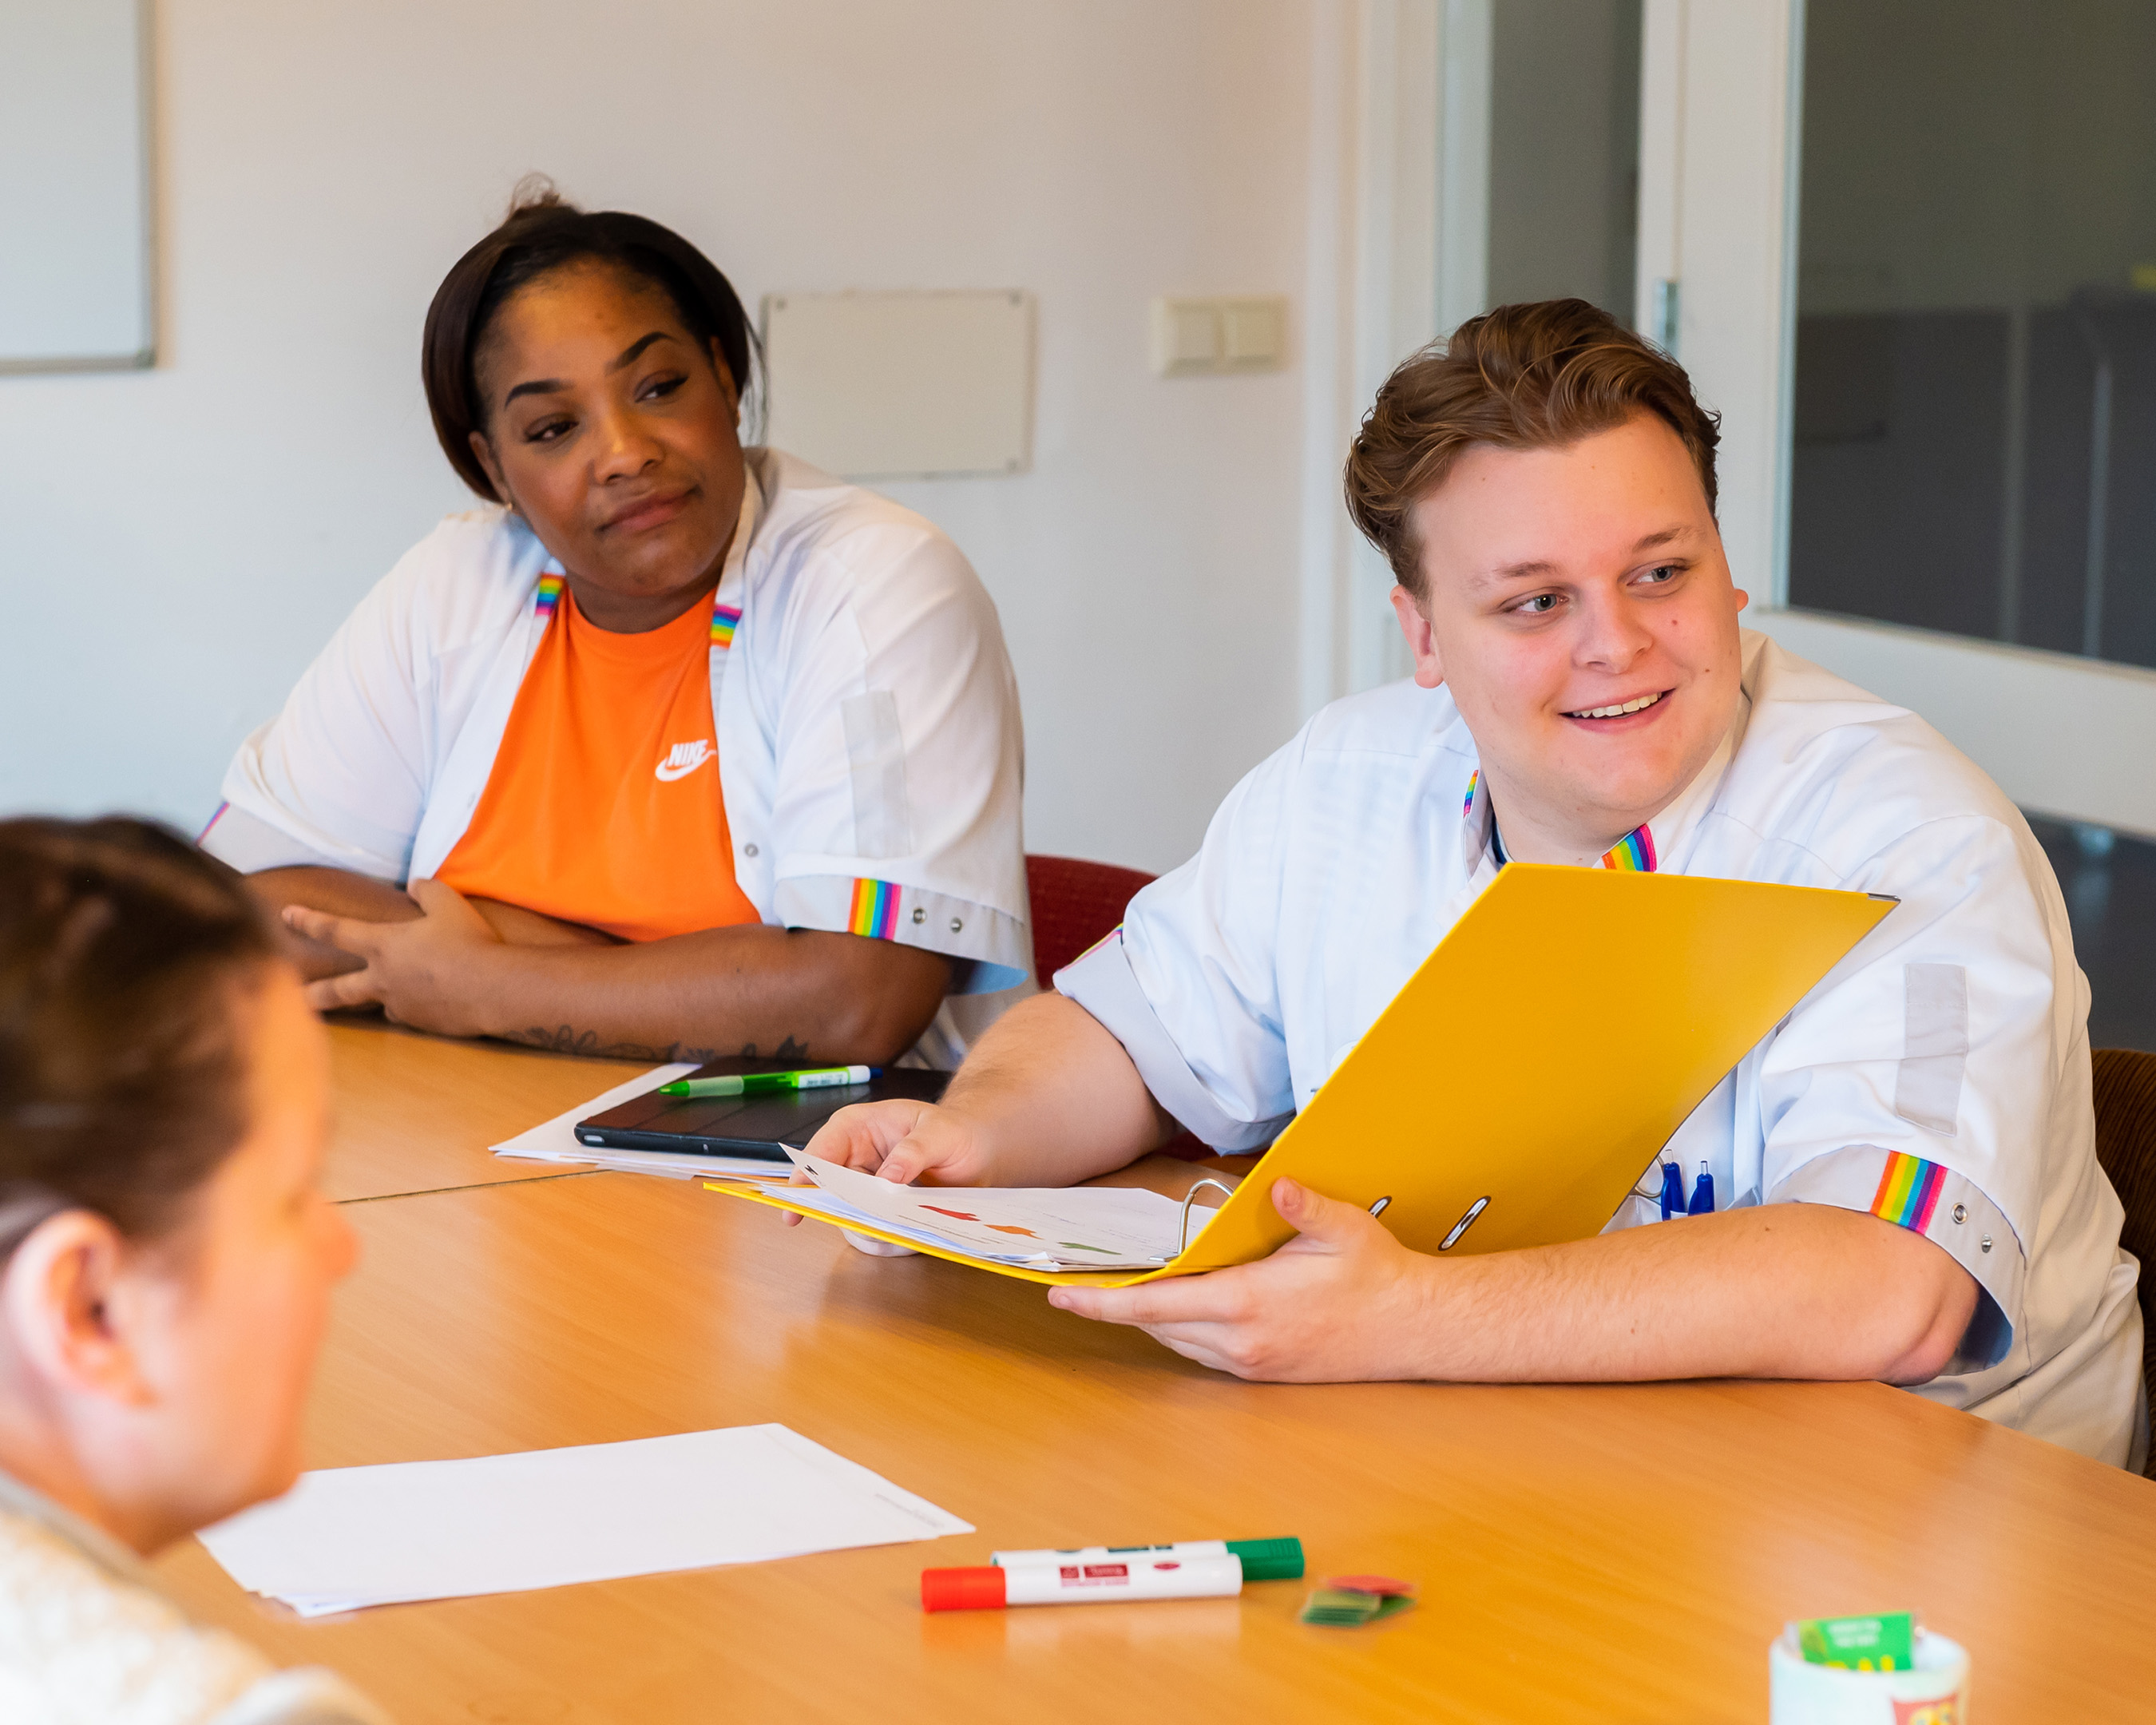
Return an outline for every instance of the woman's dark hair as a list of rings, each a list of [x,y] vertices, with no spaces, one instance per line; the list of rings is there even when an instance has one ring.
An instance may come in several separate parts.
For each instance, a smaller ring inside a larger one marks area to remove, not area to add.
[[[65,1209],[97,1211],[131,1239],[158,1240],[185,1221],[191,1199],[247,1132],[248,1060],[234,997],[277,953],[272,930],[238,876],[168,829],[116,816],[90,821],[19,819],[0,821],[0,1262],[37,1224]]]
[[[701,343],[717,342],[738,393],[747,396],[757,342],[739,297],[724,275],[692,244],[655,221],[624,212],[584,212],[560,197],[549,182],[537,178],[520,183],[504,222],[459,259],[439,287],[427,315],[423,340],[423,380],[437,436],[452,466],[471,489],[490,501],[501,501],[470,448],[470,434],[486,431],[488,417],[476,386],[475,364],[495,316],[515,292],[555,270],[589,260],[613,265],[665,291],[687,331]]]

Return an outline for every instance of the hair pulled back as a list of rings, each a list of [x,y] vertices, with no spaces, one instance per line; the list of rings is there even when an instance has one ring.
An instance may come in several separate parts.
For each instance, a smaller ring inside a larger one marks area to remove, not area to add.
[[[740,299],[726,277],[696,247],[661,223],[623,212],[585,212],[561,197],[550,182],[536,176],[519,184],[503,223],[465,254],[444,277],[429,309],[423,336],[422,379],[438,439],[454,470],[475,493],[491,501],[502,501],[470,448],[471,433],[485,433],[489,418],[476,386],[476,362],[501,308],[521,289],[558,270],[587,261],[609,264],[665,292],[688,332],[706,345],[716,340],[738,393],[747,395],[757,342]]]
[[[156,1240],[184,1221],[190,1200],[246,1133],[248,1056],[236,1009],[246,988],[277,952],[271,929],[237,876],[166,828],[117,817],[80,822],[31,818],[0,821],[0,1261],[46,1216],[80,1207],[103,1214],[127,1238]]]
[[[1698,473],[1710,511],[1716,503],[1718,416],[1701,406],[1677,362],[1588,301],[1566,299],[1504,305],[1463,323],[1449,341],[1411,356],[1383,384],[1351,449],[1344,475],[1347,504],[1358,527],[1387,557],[1398,582],[1419,596],[1423,589],[1413,506],[1441,483],[1461,454],[1476,444],[1511,450],[1561,448],[1645,412],[1661,418],[1681,440]]]

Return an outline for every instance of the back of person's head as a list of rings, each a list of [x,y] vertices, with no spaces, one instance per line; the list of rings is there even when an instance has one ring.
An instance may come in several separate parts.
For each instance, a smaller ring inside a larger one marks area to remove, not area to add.
[[[0,1259],[48,1214],[76,1206],[98,1213],[131,1240],[167,1236],[184,1221],[189,1202],[246,1128],[245,1055],[234,1004],[275,955],[271,931],[238,878],[174,834],[136,820],[110,819],[85,822],[22,819],[0,822]]]
[[[500,310],[517,291],[564,269],[589,264],[611,268],[665,295],[688,333],[706,348],[716,343],[737,396],[749,391],[757,342],[747,314],[732,283],[695,245],[660,223],[631,213],[584,211],[562,198],[548,182],[535,177],[519,185],[505,221],[460,258],[441,283],[429,310],[423,337],[422,379],[438,439],[453,468],[475,492],[490,501],[503,501],[472,449],[472,434],[486,432],[488,417],[477,384],[478,363]]]
[[[240,877],[167,829],[119,819],[0,820],[0,1467],[144,1553],[288,1487],[297,1473],[301,1413],[331,1286],[352,1266],[352,1236],[317,1185],[329,1119],[326,1037]]]
[[[1697,471],[1710,511],[1715,505],[1718,417],[1699,405],[1685,372],[1673,359],[1586,300],[1567,299],[1502,306],[1463,323],[1448,341],[1432,346],[1401,363],[1381,388],[1352,447],[1344,473],[1347,503],[1358,527],[1386,557],[1398,582],[1419,597],[1423,593],[1414,507],[1440,485],[1464,451],[1476,445],[1516,451],[1562,448],[1646,413],[1659,418],[1679,437]]]

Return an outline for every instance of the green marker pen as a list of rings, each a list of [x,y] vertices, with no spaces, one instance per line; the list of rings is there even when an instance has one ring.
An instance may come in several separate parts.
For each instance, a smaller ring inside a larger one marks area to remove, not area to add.
[[[656,1093],[669,1097],[711,1098],[820,1088],[865,1085],[882,1071],[880,1067],[855,1065],[841,1067],[709,1077],[677,1081],[660,1086]]]
[[[1189,1559],[1231,1554],[1240,1558],[1246,1581],[1295,1579],[1304,1574],[1304,1556],[1298,1538],[1235,1541],[1212,1540],[1120,1548],[1095,1547],[1080,1548],[999,1551],[992,1553],[992,1564],[1005,1568],[1091,1563],[1132,1559]]]

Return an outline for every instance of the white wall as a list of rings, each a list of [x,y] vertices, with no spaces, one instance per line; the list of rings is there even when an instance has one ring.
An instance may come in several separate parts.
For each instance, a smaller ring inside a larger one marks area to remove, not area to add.
[[[644,0],[603,7],[534,0],[164,0],[158,24],[163,328],[156,372],[0,381],[0,809],[146,809],[185,823],[206,816],[232,747],[265,716],[358,595],[462,493],[434,446],[416,377],[419,322],[441,272],[495,220],[519,174],[543,169],[587,206],[633,208],[680,228],[719,260],[750,304],[776,288],[1025,286],[1040,296],[1036,466],[1028,476],[891,486],[954,534],[996,597],[1016,661],[1029,725],[1028,845],[1161,869],[1188,854],[1219,797],[1296,722],[1298,548],[1306,527],[1301,374],[1159,381],[1145,370],[1147,302],[1155,293],[1301,290],[1306,266],[1314,0]]]

